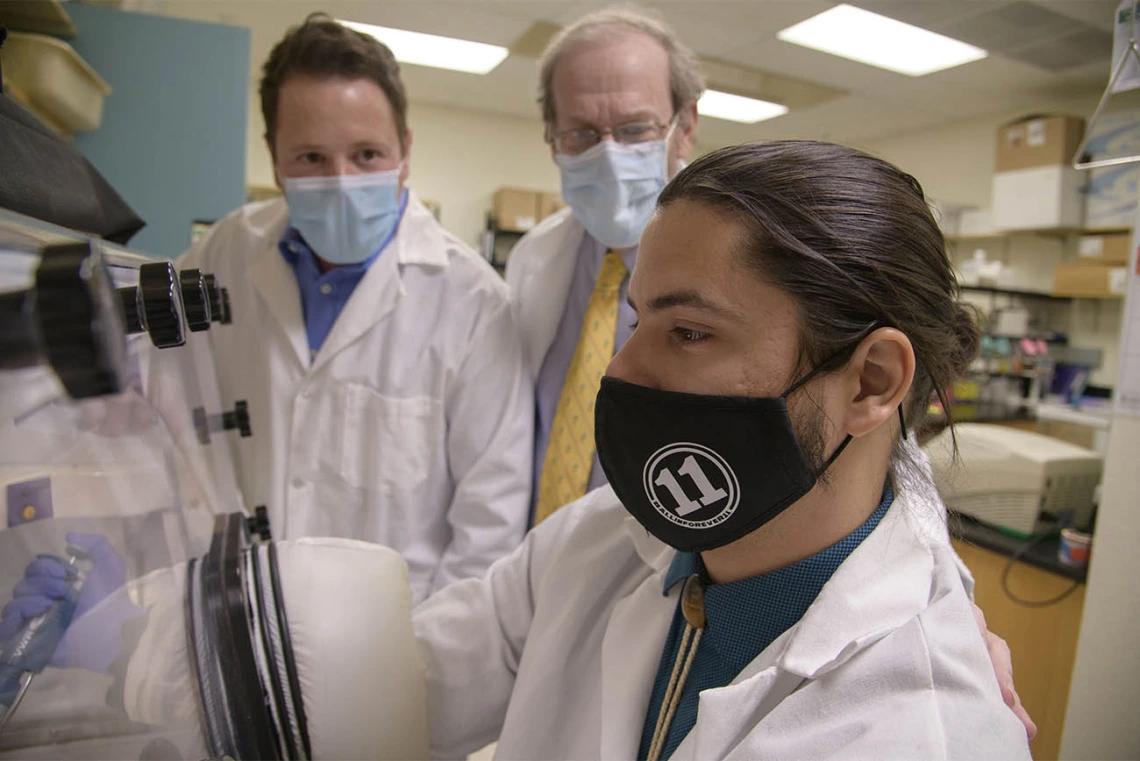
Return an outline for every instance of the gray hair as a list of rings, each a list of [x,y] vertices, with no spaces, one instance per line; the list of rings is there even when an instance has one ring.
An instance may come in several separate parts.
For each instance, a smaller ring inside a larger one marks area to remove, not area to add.
[[[558,62],[565,53],[579,44],[597,41],[624,31],[630,31],[647,35],[657,41],[665,50],[669,58],[671,95],[674,112],[697,100],[705,91],[705,81],[695,53],[679,39],[675,32],[658,13],[632,5],[619,5],[589,14],[559,31],[546,47],[540,62],[540,91],[538,101],[541,105],[544,122],[553,124],[555,112],[552,84],[554,70]]]

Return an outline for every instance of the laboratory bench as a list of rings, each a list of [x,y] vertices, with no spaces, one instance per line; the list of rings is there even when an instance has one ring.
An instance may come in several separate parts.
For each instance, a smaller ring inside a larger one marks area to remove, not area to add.
[[[1078,568],[1064,564],[1059,559],[1059,535],[1031,541],[1008,534],[965,515],[951,513],[949,523],[951,535],[962,541],[1007,557],[1020,553],[1018,561],[1072,580],[1084,583],[1087,575],[1087,568]]]
[[[1027,542],[962,516],[952,516],[950,522],[953,546],[975,578],[975,601],[985,614],[988,628],[1007,642],[1013,658],[1016,688],[1024,706],[1038,726],[1038,734],[1030,744],[1033,757],[1039,761],[1058,758],[1078,637],[1083,613],[1085,570],[1062,565],[1057,558],[1058,539],[1044,539],[1011,562]]]

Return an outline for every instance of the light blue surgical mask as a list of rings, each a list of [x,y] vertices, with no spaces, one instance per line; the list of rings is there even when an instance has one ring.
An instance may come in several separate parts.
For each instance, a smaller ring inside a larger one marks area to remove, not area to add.
[[[400,219],[399,179],[403,165],[392,170],[365,174],[292,178],[284,179],[283,184],[290,211],[290,222],[317,256],[331,264],[344,265],[364,262],[377,252],[389,237]]]
[[[555,160],[561,170],[562,197],[577,218],[591,235],[607,247],[614,249],[629,248],[637,243],[654,210],[658,196],[668,181],[668,147],[671,129],[664,139],[626,145],[610,140],[604,140],[579,155],[557,154]]]

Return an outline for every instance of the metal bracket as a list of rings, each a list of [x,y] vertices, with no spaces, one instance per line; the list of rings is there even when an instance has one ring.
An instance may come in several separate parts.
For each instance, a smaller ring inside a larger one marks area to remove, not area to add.
[[[1140,10],[1140,2],[1135,2],[1129,10],[1131,17],[1131,32],[1125,52],[1114,65],[1112,74],[1100,101],[1089,122],[1083,138],[1073,158],[1072,167],[1077,170],[1100,168],[1140,162],[1140,154],[1115,158],[1095,160],[1083,160],[1087,146],[1093,134],[1093,128],[1108,102],[1114,95],[1113,88],[1131,59],[1140,65],[1140,40],[1138,40],[1138,30],[1137,17]]]

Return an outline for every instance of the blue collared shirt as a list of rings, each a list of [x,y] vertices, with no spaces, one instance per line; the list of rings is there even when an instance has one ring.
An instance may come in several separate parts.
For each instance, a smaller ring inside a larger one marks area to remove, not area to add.
[[[835,571],[877,526],[893,502],[893,493],[888,484],[884,489],[880,504],[864,524],[840,541],[815,555],[773,572],[729,583],[707,585],[705,592],[706,625],[661,755],[662,760],[670,757],[696,722],[700,691],[726,686],[772,642],[801,619]],[[685,623],[679,601],[660,662],[644,726],[638,758],[646,760],[669,678],[672,673]],[[694,573],[706,577],[700,554],[677,552],[665,576],[664,594]]]
[[[577,253],[577,258],[565,307],[552,344],[543,362],[536,384],[536,422],[534,460],[534,492],[536,496],[555,413],[567,373],[580,337],[582,324],[606,253],[608,249],[586,232]],[[628,273],[620,287],[617,325],[615,331],[614,354],[620,349],[632,334],[636,316],[627,299],[629,280]],[[606,477],[595,455],[588,491],[606,484]],[[638,249],[634,247],[621,252],[628,271],[632,272]]]
[[[294,271],[300,291],[302,307],[310,353],[310,360],[316,356],[350,297],[370,267],[391,242],[397,232],[408,202],[408,192],[406,188],[402,193],[398,220],[392,231],[373,255],[361,263],[336,267],[324,273],[320,271],[316,257],[295,228],[288,226],[279,244],[279,249]]]

